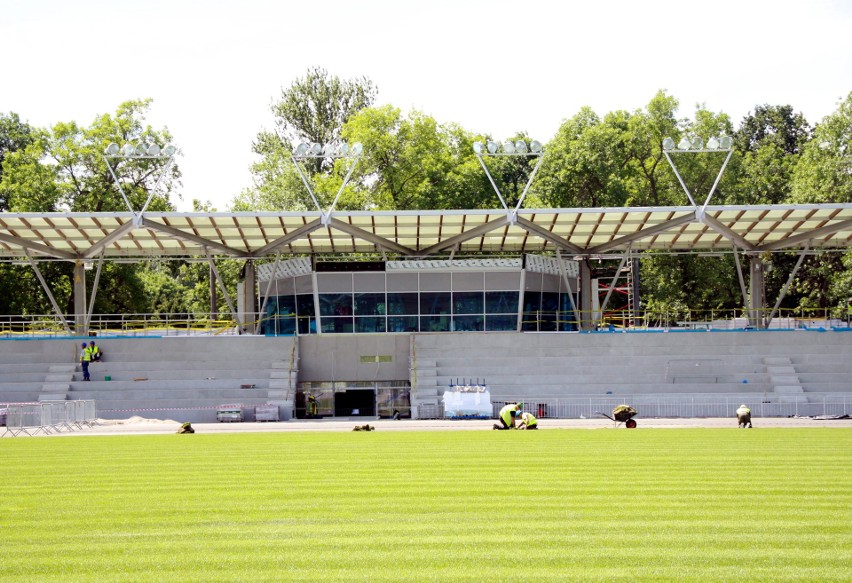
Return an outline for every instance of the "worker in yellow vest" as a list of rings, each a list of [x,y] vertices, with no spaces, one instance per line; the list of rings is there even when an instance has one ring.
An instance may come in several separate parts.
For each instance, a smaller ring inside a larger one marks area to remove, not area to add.
[[[517,429],[524,430],[537,430],[537,418],[533,414],[526,412],[522,412],[520,422]]]
[[[737,419],[738,419],[739,428],[752,428],[750,408],[743,404],[736,410]]]
[[[516,417],[520,416],[520,412],[522,407],[521,403],[511,403],[506,405],[500,410],[499,417],[500,424],[494,424],[493,429],[498,430],[515,429],[515,421]]]
[[[89,365],[91,361],[92,357],[90,349],[87,344],[83,341],[80,356],[80,361],[82,369],[83,375],[83,381],[90,381]]]

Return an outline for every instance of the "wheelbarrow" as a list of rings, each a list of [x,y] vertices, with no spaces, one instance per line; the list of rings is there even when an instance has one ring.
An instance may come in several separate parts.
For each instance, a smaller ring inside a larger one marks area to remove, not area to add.
[[[626,405],[619,405],[612,410],[612,415],[600,412],[595,412],[614,421],[617,425],[624,422],[625,427],[629,429],[636,428],[637,424],[636,420],[632,418],[638,413],[633,407]]]

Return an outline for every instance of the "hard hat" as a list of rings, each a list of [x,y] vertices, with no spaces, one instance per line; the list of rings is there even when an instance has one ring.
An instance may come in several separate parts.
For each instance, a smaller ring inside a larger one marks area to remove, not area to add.
[[[524,405],[520,402],[519,401],[516,405],[520,410],[523,406]]]
[[[748,407],[744,404],[741,404],[740,406],[741,408],[745,408]]]
[[[82,345],[82,347],[86,347],[87,346],[86,342],[83,342]]]

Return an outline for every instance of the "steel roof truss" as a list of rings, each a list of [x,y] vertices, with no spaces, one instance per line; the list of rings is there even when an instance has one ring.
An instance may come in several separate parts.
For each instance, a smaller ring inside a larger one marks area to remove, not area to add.
[[[659,233],[671,230],[682,225],[694,222],[695,216],[693,212],[674,219],[671,219],[653,226],[613,240],[607,243],[585,250],[584,253],[592,255],[596,254],[600,254],[623,245],[629,245],[634,242]]]
[[[244,251],[238,250],[219,243],[181,230],[152,220],[142,216],[140,223],[143,227],[168,234],[176,238],[186,240],[197,244],[205,248],[214,248],[227,255],[241,257],[248,254]]]
[[[507,225],[508,221],[508,217],[502,216],[499,218],[489,221],[471,229],[437,243],[417,253],[418,256],[423,257],[434,254],[465,242]]]
[[[576,245],[557,235],[551,231],[525,218],[519,216],[515,219],[517,224],[528,232],[536,235],[562,249],[574,253],[582,253],[583,249]],[[554,217],[553,224],[557,221]]]
[[[27,251],[31,251],[51,257],[70,260],[77,260],[77,255],[66,251],[62,251],[48,246],[33,242],[17,237],[0,233],[0,241],[2,241],[22,248],[29,257]]]
[[[852,227],[852,219],[835,223],[813,230],[786,238],[773,243],[761,246],[756,250],[763,251],[772,251],[793,246],[797,244],[829,235],[833,234]]]

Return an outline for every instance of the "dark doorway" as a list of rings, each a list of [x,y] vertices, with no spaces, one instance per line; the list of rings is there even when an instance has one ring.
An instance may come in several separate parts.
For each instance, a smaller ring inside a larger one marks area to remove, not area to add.
[[[348,390],[335,393],[335,417],[363,416],[376,416],[375,406],[376,402],[375,397],[375,391],[372,389],[357,389],[353,390]]]

